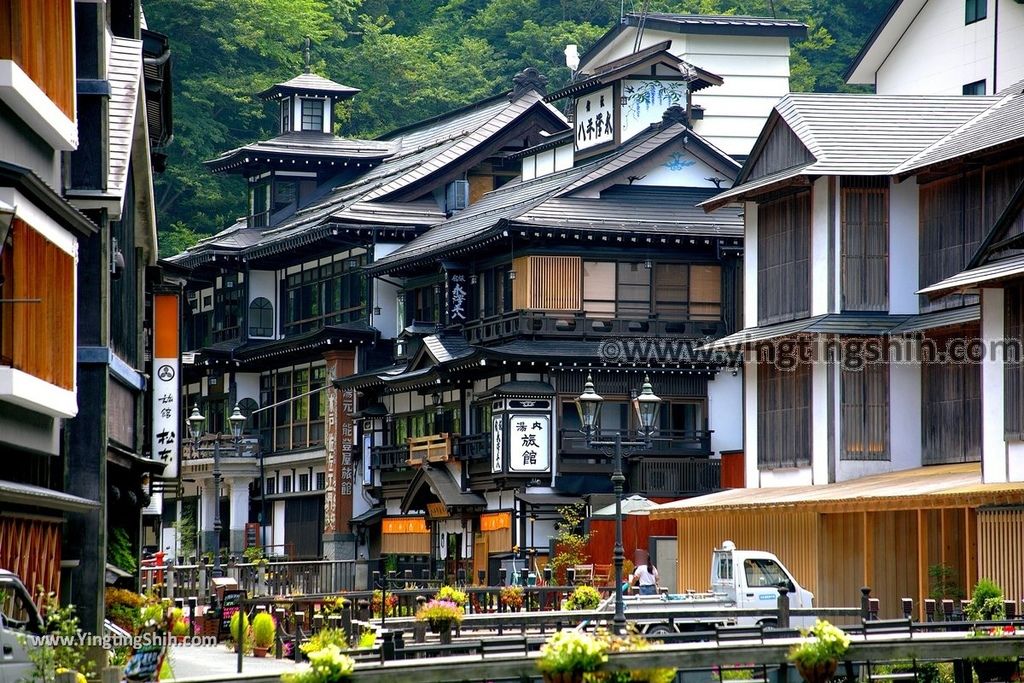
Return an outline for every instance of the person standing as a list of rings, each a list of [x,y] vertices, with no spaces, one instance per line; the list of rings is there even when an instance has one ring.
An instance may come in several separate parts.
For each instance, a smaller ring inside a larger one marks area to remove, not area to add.
[[[655,595],[658,591],[658,572],[651,559],[649,553],[647,563],[638,565],[635,570],[631,581],[631,585],[637,585],[639,590],[639,595]]]

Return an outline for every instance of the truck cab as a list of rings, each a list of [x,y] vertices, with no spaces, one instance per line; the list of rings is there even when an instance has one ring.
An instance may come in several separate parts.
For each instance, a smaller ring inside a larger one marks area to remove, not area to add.
[[[8,571],[0,569],[0,683],[18,683],[22,681],[33,680],[34,673],[33,664],[28,655],[28,649],[33,646],[26,638],[42,635],[42,620],[27,590],[16,575]]]
[[[813,606],[813,594],[800,586],[788,570],[773,553],[759,551],[737,550],[733,542],[725,541],[722,547],[713,551],[711,567],[711,587],[713,592],[723,594],[737,607],[755,609],[773,608],[777,605],[780,587],[786,587],[791,608],[809,608]]]

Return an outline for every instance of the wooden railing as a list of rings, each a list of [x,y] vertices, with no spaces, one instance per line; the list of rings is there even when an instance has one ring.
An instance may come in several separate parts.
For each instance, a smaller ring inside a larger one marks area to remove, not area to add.
[[[627,482],[629,492],[641,494],[645,496],[658,496],[685,497],[710,493],[721,489],[721,461],[716,459],[643,457],[631,460],[628,465]]]
[[[205,435],[199,439],[198,447],[188,438],[182,444],[182,461],[189,461],[213,459],[215,448],[218,445],[220,450],[218,458],[259,458],[260,444],[258,439],[250,437],[245,437],[240,440],[236,451],[233,438],[229,435]]]
[[[723,320],[672,320],[659,318],[655,315],[644,318],[589,317],[583,312],[555,312],[532,310],[517,310],[468,322],[464,328],[467,339],[472,344],[517,337],[536,338],[552,337],[561,338],[593,339],[622,336],[663,338],[668,337],[696,339],[724,336],[726,328]]]
[[[641,453],[645,457],[663,455],[708,456],[712,453],[710,445],[712,430],[671,430],[661,429],[651,436],[651,448]],[[560,429],[559,434],[559,451],[563,454],[586,454],[592,458],[598,452],[588,447],[584,436],[579,430],[571,429]]]
[[[476,435],[456,435],[454,439],[454,454],[457,459],[464,462],[486,461],[489,462],[492,454],[492,440],[490,431]]]
[[[372,446],[370,449],[371,465],[371,469],[378,469],[383,471],[390,470],[402,469],[408,466],[409,452],[408,446],[403,444],[393,444],[389,445]]]
[[[444,462],[450,459],[452,451],[452,436],[447,433],[419,437],[411,437],[407,439],[408,449],[408,464],[412,465],[427,462]]]

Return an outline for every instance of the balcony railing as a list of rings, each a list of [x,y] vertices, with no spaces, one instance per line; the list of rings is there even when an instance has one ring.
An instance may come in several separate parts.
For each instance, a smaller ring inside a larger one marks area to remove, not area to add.
[[[516,337],[537,338],[550,337],[586,339],[624,336],[653,337],[671,336],[687,338],[720,337],[726,333],[725,322],[720,320],[677,320],[661,319],[656,314],[643,318],[589,317],[584,312],[561,312],[518,310],[484,318],[467,323],[464,329],[469,343],[481,343]]]
[[[452,436],[447,433],[418,437],[407,438],[408,464],[418,464],[428,462],[445,462],[450,458],[452,450]]]
[[[464,462],[490,461],[492,453],[492,445],[491,432],[481,434],[466,436],[456,435],[454,442],[454,454],[457,459]]]
[[[721,489],[721,461],[716,459],[643,457],[632,458],[628,464],[626,487],[629,493],[636,493],[647,496],[686,497],[714,492]]]
[[[372,446],[370,450],[371,465],[371,469],[377,469],[383,471],[402,469],[408,467],[408,461],[409,453],[408,446],[404,444],[393,444],[389,445]]]
[[[646,456],[670,455],[698,457],[711,455],[710,443],[712,430],[659,430],[651,436],[652,447],[642,453]],[[582,455],[592,458],[600,452],[587,446],[586,439],[578,430],[568,429],[560,429],[559,434],[559,452],[563,454],[573,454]],[[601,434],[602,440],[611,440],[613,434]]]
[[[219,458],[259,458],[260,447],[258,439],[250,437],[244,437],[240,440],[238,450],[236,451],[233,438],[229,435],[208,435],[200,438],[198,448],[187,438],[182,445],[182,461],[189,461],[214,459],[215,443],[219,442],[220,452]]]

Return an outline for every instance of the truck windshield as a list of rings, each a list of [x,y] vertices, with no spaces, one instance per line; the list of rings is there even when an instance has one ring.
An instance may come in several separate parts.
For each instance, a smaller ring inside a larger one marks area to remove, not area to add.
[[[789,585],[789,579],[777,562],[767,559],[748,559],[743,562],[748,587]]]
[[[34,609],[30,605],[27,598],[12,585],[0,583],[0,618],[3,628],[26,631],[36,632],[39,626],[36,622]]]

